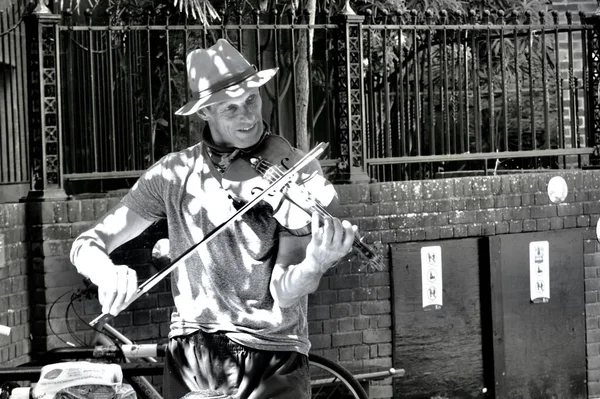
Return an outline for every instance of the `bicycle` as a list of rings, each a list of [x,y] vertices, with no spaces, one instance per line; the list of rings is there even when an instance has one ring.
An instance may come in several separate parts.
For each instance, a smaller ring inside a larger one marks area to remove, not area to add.
[[[0,368],[0,381],[5,381],[6,391],[11,389],[10,381],[34,381],[39,377],[42,366],[49,364],[65,361],[89,360],[115,362],[120,363],[125,381],[131,385],[141,399],[163,399],[156,389],[148,380],[146,376],[162,375],[163,364],[155,358],[164,356],[167,344],[136,344],[109,324],[104,324],[102,331],[97,330],[94,345],[75,347],[54,348],[36,360],[17,367],[7,368]],[[360,399],[368,399],[368,395],[357,379],[347,370],[331,360],[315,354],[309,354],[309,361],[312,390],[312,397],[316,399],[336,398],[341,399],[351,398]],[[90,298],[90,294],[94,290],[87,285],[84,289],[77,290],[72,296],[67,311],[72,308],[73,301],[84,298]],[[391,369],[380,373],[380,377],[394,376],[395,370]],[[145,362],[132,362],[132,358],[141,358]],[[6,396],[0,398],[10,398],[10,391]]]

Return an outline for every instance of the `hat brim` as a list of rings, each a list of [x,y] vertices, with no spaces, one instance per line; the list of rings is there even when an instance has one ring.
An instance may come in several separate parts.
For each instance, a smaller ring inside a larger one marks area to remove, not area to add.
[[[200,109],[209,105],[229,100],[229,99],[239,97],[250,89],[260,87],[266,83],[275,75],[279,68],[273,68],[260,71],[257,72],[240,83],[198,99],[190,101],[174,113],[177,115],[190,115],[195,113]]]

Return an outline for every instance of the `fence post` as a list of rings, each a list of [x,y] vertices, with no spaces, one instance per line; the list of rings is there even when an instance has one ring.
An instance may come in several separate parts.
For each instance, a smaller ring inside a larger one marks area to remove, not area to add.
[[[588,57],[587,61],[588,65],[590,90],[587,92],[589,108],[587,111],[589,127],[587,129],[587,135],[588,147],[595,147],[595,152],[589,156],[589,164],[596,167],[600,166],[600,15],[599,10],[594,14],[586,16],[586,24],[590,24],[594,26],[590,32],[590,36],[587,41],[588,51],[587,50]]]
[[[357,15],[346,0],[345,6],[332,20],[338,24],[337,35],[337,54],[336,65],[337,71],[336,78],[337,86],[336,90],[338,102],[336,111],[338,122],[338,139],[340,155],[340,162],[338,162],[338,175],[334,180],[339,183],[356,183],[369,182],[370,179],[366,171],[366,127],[364,111],[363,68],[362,24],[364,16]]]
[[[26,28],[28,79],[29,123],[29,146],[31,178],[31,183],[28,199],[37,200],[59,200],[67,197],[63,187],[62,168],[62,150],[61,145],[62,133],[60,119],[60,77],[58,44],[59,34],[58,25],[61,19],[60,15],[52,14],[42,0],[38,0],[37,5],[31,14],[25,18]]]

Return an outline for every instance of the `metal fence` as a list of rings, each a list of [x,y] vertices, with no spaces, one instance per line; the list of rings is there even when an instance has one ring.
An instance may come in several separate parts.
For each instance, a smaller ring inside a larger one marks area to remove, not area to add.
[[[25,1],[18,0],[0,8],[0,184],[26,183],[29,179],[27,137],[27,86],[25,52],[25,25],[23,21],[26,5]]]
[[[363,26],[363,44],[365,51],[365,100],[367,104],[367,160],[370,176],[380,180],[420,179],[459,175],[463,173],[495,174],[542,168],[582,167],[582,156],[590,152],[586,140],[591,113],[587,95],[591,91],[587,50],[589,32],[594,28],[581,16],[553,14],[525,15],[519,19],[512,15],[462,15],[450,22],[447,14],[428,19],[426,24],[409,24],[399,16],[384,16]]]
[[[586,46],[591,26],[580,16],[552,14],[516,19],[504,15],[428,16],[426,21],[416,14],[367,16],[360,29],[363,59],[361,96],[364,102],[366,168],[371,178],[381,181],[429,178],[467,173],[500,173],[522,169],[580,167],[582,156],[592,151],[585,146],[589,112],[587,93],[590,88]],[[185,77],[185,54],[193,48],[210,46],[218,37],[227,37],[260,68],[280,66],[278,78],[265,87],[266,115],[274,131],[296,141],[296,76],[299,40],[309,29],[313,32],[315,45],[310,62],[310,96],[307,127],[311,145],[318,141],[337,142],[336,70],[333,59],[337,47],[336,34],[340,27],[324,15],[313,25],[305,25],[300,17],[289,14],[262,15],[258,13],[216,26],[172,25],[167,20],[145,15],[137,18],[137,24],[73,26],[67,18],[61,28],[63,86],[65,165],[67,179],[135,175],[164,153],[196,143],[201,122],[172,115],[189,97]],[[334,160],[339,156],[334,145],[329,156]]]
[[[588,50],[597,29],[584,16],[553,13],[536,15],[470,14],[369,14],[351,30],[359,39],[349,38],[345,25],[329,15],[319,14],[315,23],[307,26],[305,16],[282,11],[273,13],[241,12],[223,20],[221,25],[193,25],[166,14],[160,16],[144,12],[90,18],[83,24],[65,12],[58,30],[59,68],[62,117],[62,177],[70,181],[136,177],[162,155],[197,143],[203,123],[196,117],[176,117],[173,112],[189,99],[185,68],[185,55],[192,49],[209,46],[221,37],[226,37],[260,69],[279,66],[278,76],[262,88],[265,118],[275,132],[299,144],[299,109],[307,113],[308,146],[324,140],[333,144],[324,165],[334,171],[347,150],[363,152],[357,159],[350,156],[351,164],[363,168],[371,178],[380,181],[422,179],[469,174],[511,173],[528,169],[582,167],[597,141],[593,103],[593,63],[599,64]],[[23,45],[12,45],[3,39],[0,53],[15,54],[17,77],[4,87],[1,145],[0,183],[28,179],[26,153]],[[309,101],[301,101],[297,90],[303,82],[308,84]],[[310,61],[304,76],[299,67],[305,53]],[[358,43],[348,59],[336,55]],[[309,32],[313,35],[312,48],[301,45]],[[338,90],[348,90],[347,102]],[[13,26],[4,18],[0,29],[4,26]]]
[[[157,18],[145,17],[147,24],[74,26],[66,19],[60,30],[61,55],[63,90],[63,135],[65,146],[65,176],[68,180],[134,176],[163,155],[174,150],[182,149],[199,141],[202,122],[196,117],[182,117],[174,115],[174,111],[189,99],[185,62],[186,55],[192,49],[210,46],[220,37],[226,37],[259,69],[280,67],[277,77],[262,88],[264,116],[273,131],[286,137],[292,142],[296,142],[296,86],[294,82],[299,79],[293,59],[298,57],[295,47],[299,36],[307,31],[307,26],[293,26],[289,15],[273,16],[273,20],[264,22],[257,13],[254,24],[231,24],[215,26],[185,25],[171,25]],[[308,129],[312,145],[317,141],[330,141],[335,120],[332,114],[332,94],[328,84],[321,79],[333,80],[333,69],[329,62],[332,24],[311,25],[316,37],[324,39],[315,45],[309,73],[311,79]]]

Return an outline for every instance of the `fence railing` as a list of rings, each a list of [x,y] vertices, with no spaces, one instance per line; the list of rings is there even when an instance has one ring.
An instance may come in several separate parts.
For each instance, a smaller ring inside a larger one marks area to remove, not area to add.
[[[25,183],[29,181],[27,119],[27,80],[25,45],[26,38],[23,17],[25,11],[26,1],[19,1],[12,2],[6,8],[0,9],[0,184]]]
[[[66,23],[60,26],[61,76],[64,83],[62,92],[65,177],[69,179],[89,179],[138,174],[161,156],[174,150],[181,149],[198,142],[202,123],[197,117],[178,117],[173,113],[189,99],[185,61],[187,52],[195,48],[211,46],[219,37],[226,37],[240,49],[259,69],[280,67],[277,77],[262,89],[265,118],[273,131],[295,142],[296,106],[295,80],[299,79],[292,61],[293,49],[299,35],[307,31],[306,27],[280,23],[266,24],[259,21],[254,25],[200,26],[196,25],[155,25],[156,21],[150,21],[145,25],[74,26]],[[330,141],[333,121],[329,86],[313,84],[309,92],[310,107],[308,128],[311,141]],[[328,48],[322,44],[316,44],[312,60],[310,76],[320,75],[332,77],[332,67],[328,65]],[[317,36],[328,36],[335,25],[322,24],[311,27]]]
[[[185,55],[194,48],[211,46],[219,37],[226,37],[260,68],[280,67],[277,77],[262,88],[264,115],[272,130],[299,145],[305,131],[309,147],[322,140],[333,144],[323,163],[337,180],[352,180],[354,174],[380,181],[436,178],[463,174],[510,173],[527,169],[583,167],[599,142],[599,104],[598,95],[600,40],[597,18],[554,13],[518,17],[492,14],[420,16],[415,13],[391,15],[320,15],[308,26],[304,16],[292,13],[240,13],[216,26],[192,25],[167,15],[144,14],[121,14],[118,20],[109,15],[80,24],[66,12],[56,27],[57,62],[53,59],[52,21],[46,17],[40,36],[54,63],[39,70],[49,88],[56,84],[60,95],[42,91],[48,103],[59,102],[59,139],[55,138],[52,118],[41,141],[47,166],[53,171],[51,182],[62,186],[62,180],[108,181],[136,177],[163,154],[192,145],[200,139],[202,124],[198,117],[176,117],[173,112],[189,99],[185,68]],[[45,73],[55,67],[57,82]],[[313,46],[304,45],[310,33]],[[53,147],[61,139],[59,151]]]
[[[551,13],[549,23],[541,13],[538,23],[527,21],[509,25],[489,17],[477,24],[467,19],[464,24],[392,25],[391,17],[379,24],[368,23],[363,26],[363,44],[365,51],[365,92],[369,175],[379,180],[403,180],[455,175],[462,171],[488,173],[545,168],[581,167],[581,155],[591,152],[585,137],[590,128],[590,107],[588,94],[591,90],[587,49],[590,33],[595,28],[583,18],[576,23],[570,13],[559,23],[559,13]]]

